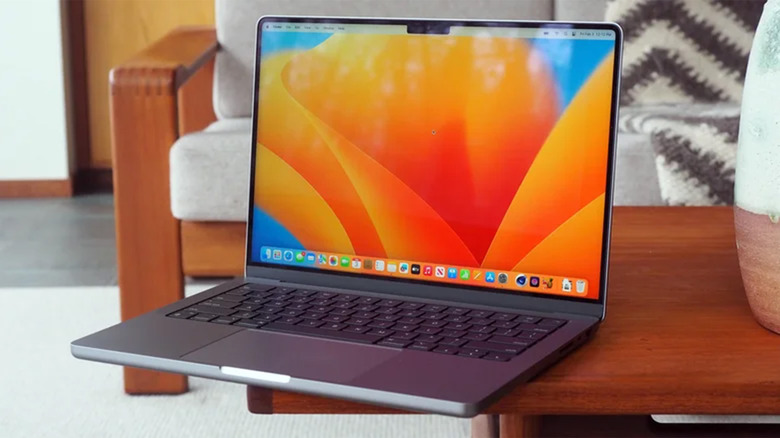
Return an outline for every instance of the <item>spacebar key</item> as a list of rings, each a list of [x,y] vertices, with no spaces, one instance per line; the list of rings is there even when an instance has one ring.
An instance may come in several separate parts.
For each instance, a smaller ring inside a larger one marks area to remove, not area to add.
[[[261,327],[261,331],[268,331],[317,337],[358,343],[373,344],[384,337],[374,335],[330,330],[311,327],[293,325],[273,322]]]

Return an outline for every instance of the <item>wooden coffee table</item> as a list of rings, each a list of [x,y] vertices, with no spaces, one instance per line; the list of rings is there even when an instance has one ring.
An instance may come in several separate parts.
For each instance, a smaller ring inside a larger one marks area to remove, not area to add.
[[[628,415],[671,414],[780,414],[780,337],[760,327],[752,318],[742,286],[736,252],[731,208],[624,207],[615,209],[607,313],[606,320],[594,339],[528,384],[520,386],[487,410],[487,414],[500,414],[500,437],[530,437],[536,432],[537,416],[572,414]],[[248,387],[248,408],[253,413],[359,414],[398,413],[402,411],[345,401]]]

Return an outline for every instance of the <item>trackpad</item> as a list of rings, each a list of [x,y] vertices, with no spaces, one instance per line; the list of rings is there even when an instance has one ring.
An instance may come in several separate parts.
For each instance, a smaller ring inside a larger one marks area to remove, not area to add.
[[[298,378],[337,383],[345,383],[401,353],[400,351],[329,340],[268,332],[243,330],[181,357],[184,360],[220,366],[225,366],[285,375]]]

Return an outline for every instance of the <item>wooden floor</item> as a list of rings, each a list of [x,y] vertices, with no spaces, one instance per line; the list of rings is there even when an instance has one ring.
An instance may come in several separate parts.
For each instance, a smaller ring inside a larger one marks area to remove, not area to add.
[[[69,198],[33,199],[0,199],[0,287],[24,287],[28,286],[43,287],[115,285],[117,281],[115,239],[113,216],[113,199],[111,195],[99,194]]]

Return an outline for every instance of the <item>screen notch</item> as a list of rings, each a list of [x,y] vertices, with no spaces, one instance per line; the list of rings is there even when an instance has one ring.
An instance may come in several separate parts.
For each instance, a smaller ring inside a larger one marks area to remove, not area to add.
[[[415,22],[407,24],[407,34],[430,34],[447,35],[450,33],[451,23],[441,22]]]

